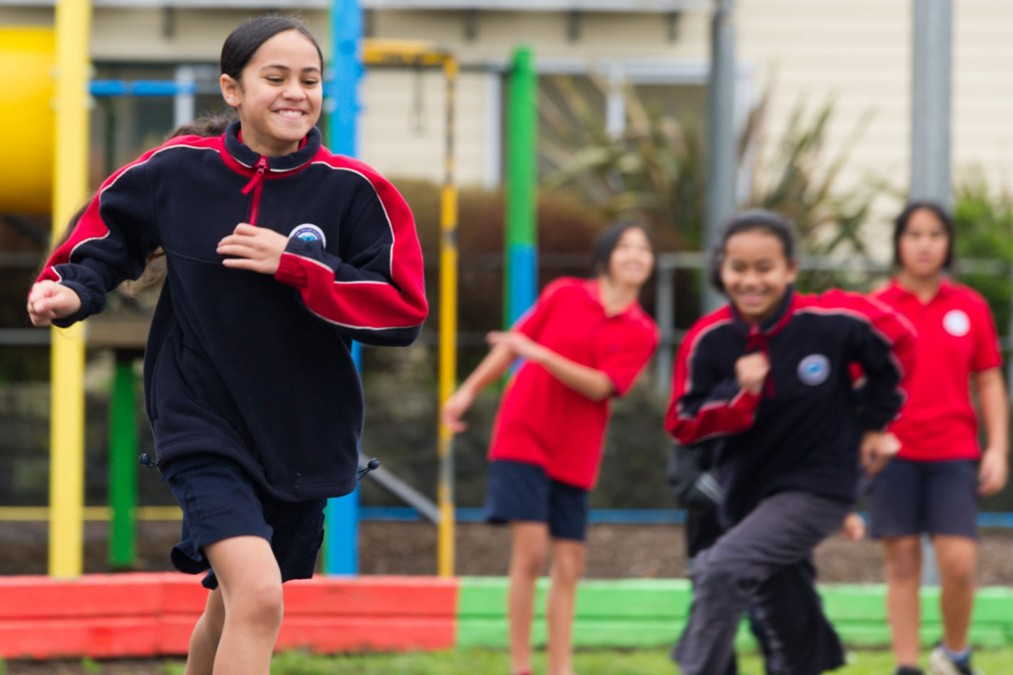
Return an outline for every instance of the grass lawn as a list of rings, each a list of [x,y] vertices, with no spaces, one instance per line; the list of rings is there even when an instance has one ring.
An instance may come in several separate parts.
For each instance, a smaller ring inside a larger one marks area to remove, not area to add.
[[[505,651],[472,649],[432,653],[356,655],[325,657],[293,652],[280,654],[273,660],[272,675],[509,675],[509,662]],[[582,675],[673,675],[677,672],[664,649],[626,651],[604,650],[578,651],[575,660],[575,670]],[[849,665],[835,672],[841,675],[885,675],[893,671],[891,654],[884,651],[852,651]],[[1002,650],[978,651],[975,655],[975,666],[989,675],[1002,675],[1013,671],[1013,647]],[[762,663],[755,655],[747,654],[739,665],[741,675],[763,675]],[[535,672],[544,672],[544,653],[538,652],[534,664]],[[169,665],[166,675],[181,675],[183,671],[181,666]]]

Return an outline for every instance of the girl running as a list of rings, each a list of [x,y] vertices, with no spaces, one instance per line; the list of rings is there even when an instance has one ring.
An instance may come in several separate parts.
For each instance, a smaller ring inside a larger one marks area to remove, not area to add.
[[[733,655],[733,640],[743,613],[750,607],[766,634],[768,666],[778,673],[811,675],[843,665],[841,641],[823,613],[808,560],[817,544],[840,528],[855,499],[860,471],[876,472],[892,450],[884,427],[896,416],[902,401],[901,380],[909,361],[914,337],[905,322],[881,305],[854,294],[834,290],[820,296],[800,295],[793,289],[797,268],[790,222],[767,211],[747,211],[730,220],[712,262],[712,282],[731,302],[697,321],[679,348],[665,427],[681,444],[722,437],[715,461],[724,492],[720,516],[726,532],[693,560],[694,599],[688,623],[672,655],[686,675],[723,674]],[[857,400],[847,366],[860,363],[866,376],[864,399]]]
[[[239,118],[220,137],[176,137],[114,173],[104,182],[64,243],[56,249],[28,296],[28,311],[33,324],[67,326],[103,310],[106,294],[124,280],[140,276],[150,251],[164,249],[168,275],[150,329],[144,367],[146,410],[153,429],[158,466],[183,510],[182,538],[170,555],[177,569],[192,573],[210,570],[203,582],[210,590],[205,611],[191,634],[187,674],[267,674],[282,618],[282,582],[312,576],[322,534],[325,499],[345,494],[355,487],[363,409],[360,381],[349,352],[353,338],[369,344],[406,345],[415,339],[427,314],[421,253],[410,210],[396,190],[370,167],[322,148],[317,123],[322,108],[323,60],[318,44],[301,21],[279,16],[262,16],[240,25],[226,38],[221,55],[220,90]]]

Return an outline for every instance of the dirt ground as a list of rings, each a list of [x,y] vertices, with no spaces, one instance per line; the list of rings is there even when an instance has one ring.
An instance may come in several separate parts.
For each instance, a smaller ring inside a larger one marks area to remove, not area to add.
[[[588,543],[587,578],[677,578],[685,575],[685,557],[682,528],[674,525],[624,525],[600,524],[591,526]],[[432,575],[436,569],[436,528],[425,523],[363,522],[360,527],[360,572],[369,575],[389,574]],[[821,583],[862,583],[882,581],[878,544],[868,540],[852,542],[835,536],[822,544],[815,555]],[[506,529],[465,522],[456,527],[456,574],[461,575],[505,575],[509,542]],[[44,523],[0,524],[0,575],[46,574],[48,528]],[[11,662],[5,665],[8,675],[163,675],[164,665],[153,661],[127,661],[105,662],[97,667],[93,664],[70,661],[37,663]],[[982,531],[979,577],[982,586],[1013,585],[1013,532],[1006,530]],[[177,540],[179,523],[147,522],[139,525],[137,571],[169,570],[168,551]],[[112,571],[106,560],[106,525],[90,522],[85,529],[85,573],[104,573]]]
[[[686,575],[682,527],[674,525],[632,525],[598,524],[589,527],[587,578],[672,578]],[[372,575],[386,574],[431,575],[436,573],[436,528],[426,523],[366,521],[360,525],[360,573]],[[882,581],[878,543],[867,540],[852,542],[836,536],[820,545],[816,557],[821,583],[862,583]],[[456,528],[456,574],[461,575],[505,575],[509,543],[507,529],[475,523],[459,523]],[[0,523],[0,575],[46,574],[48,535],[46,523]],[[1013,530],[982,530],[978,579],[983,586],[1000,585],[1013,586]],[[178,522],[144,522],[139,525],[137,563],[133,569],[140,571],[169,570],[168,551],[178,539]],[[105,523],[87,523],[85,530],[85,573],[103,573],[114,571],[107,562],[107,539]]]

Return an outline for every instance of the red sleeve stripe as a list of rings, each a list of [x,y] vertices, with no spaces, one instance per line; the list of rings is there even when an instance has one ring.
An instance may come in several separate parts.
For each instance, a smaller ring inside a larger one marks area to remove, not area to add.
[[[676,408],[679,419],[691,420],[695,416],[686,412],[681,403],[681,396],[692,389],[693,384],[692,377],[692,369],[691,365],[695,359],[697,350],[704,337],[717,328],[732,323],[731,318],[716,321],[700,329],[692,338],[689,350],[686,355],[684,367],[685,375],[681,383],[677,383],[676,389],[673,393],[673,399],[678,402]],[[701,411],[708,406],[703,405]]]
[[[123,166],[105,180],[77,222],[68,224],[73,230],[67,240],[56,249],[50,257],[39,279],[60,280],[60,276],[51,267],[70,262],[79,247],[93,241],[97,241],[107,238],[110,234],[109,228],[101,218],[99,210],[103,193],[115,185],[119,179],[132,170],[143,166],[154,156],[166,150],[181,147],[193,149],[211,150],[217,152],[216,148],[178,143],[173,143],[149,150],[133,162]]]
[[[368,330],[415,327],[422,323],[428,314],[428,303],[425,297],[422,256],[414,230],[414,218],[402,197],[381,177],[360,163],[350,166],[336,165],[328,161],[316,162],[337,171],[347,171],[360,177],[370,186],[382,209],[392,244],[386,267],[392,282],[368,280],[335,280],[335,271],[318,261],[289,253],[282,255],[281,276],[296,283],[308,309],[324,320],[345,327]],[[340,161],[354,162],[345,158],[335,158]]]

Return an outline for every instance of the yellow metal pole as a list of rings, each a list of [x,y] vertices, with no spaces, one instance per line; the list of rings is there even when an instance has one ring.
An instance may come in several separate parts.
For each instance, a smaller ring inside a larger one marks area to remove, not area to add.
[[[50,503],[52,516],[49,531],[49,574],[58,578],[81,575],[83,547],[84,445],[84,328],[80,323],[68,329],[53,329],[51,359]],[[87,85],[90,76],[89,43],[91,16],[91,0],[58,0],[55,12],[56,46],[55,100],[56,126],[54,169],[53,226],[54,239],[59,236],[87,193],[88,98]]]
[[[458,260],[457,235],[457,195],[454,180],[454,146],[455,98],[458,67],[456,60],[449,57],[444,60],[444,70],[446,81],[446,132],[444,184],[441,193],[441,220],[439,346],[439,397],[440,407],[451,395],[456,385],[457,284]],[[454,503],[453,490],[454,480],[452,442],[453,434],[440,420],[438,436],[439,478],[437,495],[440,518],[438,530],[438,576],[449,577],[454,575]]]

